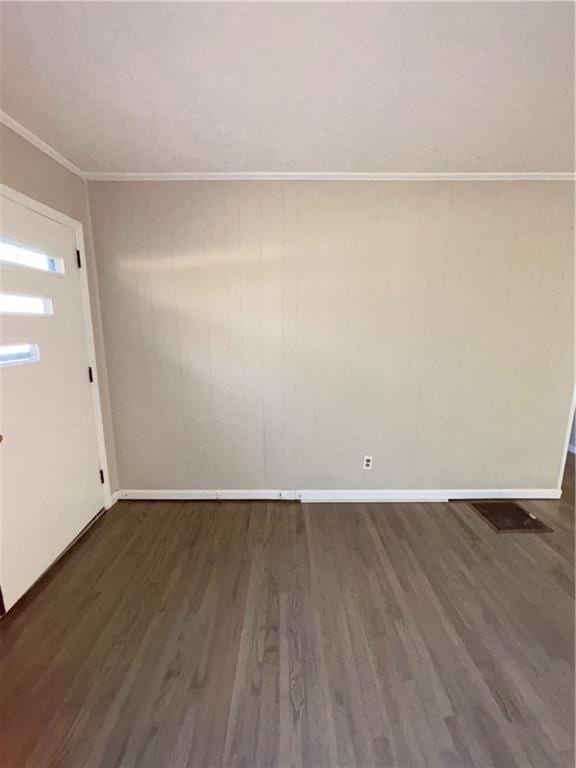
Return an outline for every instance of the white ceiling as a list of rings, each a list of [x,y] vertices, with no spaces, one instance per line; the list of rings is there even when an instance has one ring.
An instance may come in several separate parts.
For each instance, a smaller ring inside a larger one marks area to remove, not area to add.
[[[574,166],[574,9],[571,3],[189,3],[61,3],[2,3],[2,110],[83,170],[91,172],[364,172],[368,173],[572,171]]]

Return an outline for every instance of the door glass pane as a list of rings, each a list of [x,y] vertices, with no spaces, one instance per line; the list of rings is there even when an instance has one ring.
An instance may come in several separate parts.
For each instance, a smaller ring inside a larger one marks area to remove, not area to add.
[[[42,297],[32,296],[24,296],[12,294],[0,293],[0,314],[7,314],[42,315],[53,315],[53,307],[51,299]]]
[[[0,241],[0,262],[12,265],[26,267],[59,274],[64,274],[64,267],[62,259],[52,257],[45,253],[32,250],[22,246],[3,241]]]
[[[18,344],[16,345],[10,345],[0,346],[0,367],[3,367],[38,361],[40,358],[38,345],[34,344]]]

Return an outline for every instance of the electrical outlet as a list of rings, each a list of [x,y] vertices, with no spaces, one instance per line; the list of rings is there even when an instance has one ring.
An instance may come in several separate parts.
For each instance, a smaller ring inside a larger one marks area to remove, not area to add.
[[[373,466],[373,457],[371,456],[364,456],[363,461],[363,469],[366,470],[371,470]]]

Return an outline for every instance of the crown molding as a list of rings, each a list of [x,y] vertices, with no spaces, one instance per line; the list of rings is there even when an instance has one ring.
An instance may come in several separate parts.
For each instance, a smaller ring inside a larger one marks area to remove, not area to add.
[[[50,157],[68,170],[82,178],[86,178],[84,172],[73,163],[67,159],[51,146],[37,136],[19,123],[6,113],[0,110],[0,122],[5,125],[30,143],[38,149]]]
[[[379,181],[383,182],[464,181],[490,181],[494,182],[531,181],[576,181],[576,173],[572,172],[454,172],[442,173],[420,172],[399,172],[393,173],[371,172],[189,172],[96,172],[84,171],[66,158],[51,146],[4,112],[0,110],[0,121],[45,154],[76,175],[90,181]]]
[[[437,173],[417,172],[388,173],[370,172],[220,172],[158,172],[154,173],[136,172],[108,173],[87,172],[83,175],[90,181],[397,181],[494,181],[576,181],[576,174],[572,172],[470,172]]]

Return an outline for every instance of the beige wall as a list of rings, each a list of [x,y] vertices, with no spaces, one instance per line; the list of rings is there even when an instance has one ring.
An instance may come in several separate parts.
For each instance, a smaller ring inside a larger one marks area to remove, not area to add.
[[[98,265],[120,484],[132,489],[448,489],[553,488],[557,485],[573,384],[573,185],[560,182],[284,183],[102,182],[89,184]],[[374,456],[374,470],[361,471],[363,454]]]
[[[104,353],[97,273],[93,251],[88,204],[85,182],[0,122],[0,182],[83,223],[88,260],[88,274],[92,314],[94,326],[96,353],[111,485],[113,491],[118,487],[118,483],[106,364]]]
[[[89,258],[89,281],[112,487],[196,489],[307,488],[332,489],[555,488],[573,383],[573,191],[569,183],[251,183],[90,183],[101,292],[100,300],[84,182],[0,123],[0,181],[83,222]],[[374,455],[373,472],[361,471],[362,455]],[[105,360],[100,303],[104,312]]]

